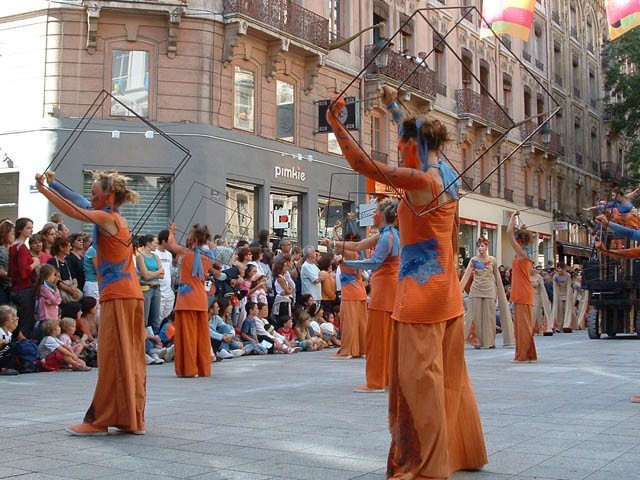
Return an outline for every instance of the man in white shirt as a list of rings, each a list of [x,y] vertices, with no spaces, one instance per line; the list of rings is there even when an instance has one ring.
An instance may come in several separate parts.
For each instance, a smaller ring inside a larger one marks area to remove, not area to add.
[[[169,230],[162,230],[158,235],[158,246],[155,252],[160,260],[165,273],[164,277],[159,280],[161,297],[160,308],[160,313],[159,317],[161,321],[170,315],[173,310],[175,298],[175,294],[172,287],[172,275],[168,274],[176,267],[173,267],[173,256],[171,252],[167,250],[167,243],[169,234]]]
[[[317,265],[317,253],[315,248],[311,246],[306,246],[303,250],[303,254],[305,261],[302,266],[300,273],[302,285],[302,294],[310,294],[313,298],[315,302],[319,304],[322,299],[322,293],[321,282],[328,273],[320,271]]]

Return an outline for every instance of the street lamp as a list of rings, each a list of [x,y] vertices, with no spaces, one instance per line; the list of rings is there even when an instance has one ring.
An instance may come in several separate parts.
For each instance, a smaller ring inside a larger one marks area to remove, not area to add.
[[[546,145],[550,145],[551,141],[552,130],[548,123],[545,123],[542,127],[540,132],[541,134],[542,143]]]
[[[389,60],[389,51],[393,43],[386,43],[389,41],[383,37],[376,42],[376,54],[374,62],[378,68],[383,68],[388,66]]]

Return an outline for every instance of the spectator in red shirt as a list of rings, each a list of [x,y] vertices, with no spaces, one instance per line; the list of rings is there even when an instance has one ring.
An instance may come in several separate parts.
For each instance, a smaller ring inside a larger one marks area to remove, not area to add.
[[[35,301],[34,294],[35,283],[34,272],[40,265],[38,258],[33,258],[26,242],[33,232],[33,220],[24,217],[17,220],[15,226],[15,232],[16,240],[9,250],[9,277],[12,281],[11,294],[11,299],[17,308],[19,320],[18,329],[27,337],[31,337],[35,321],[34,312]]]

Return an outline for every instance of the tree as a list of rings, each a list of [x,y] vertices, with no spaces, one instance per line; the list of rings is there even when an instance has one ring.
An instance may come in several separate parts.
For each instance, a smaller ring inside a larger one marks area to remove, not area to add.
[[[640,171],[640,28],[635,28],[615,40],[606,42],[603,53],[603,64],[605,68],[606,79],[605,84],[605,107],[610,119],[611,132],[619,136],[626,148],[626,160],[634,171]]]

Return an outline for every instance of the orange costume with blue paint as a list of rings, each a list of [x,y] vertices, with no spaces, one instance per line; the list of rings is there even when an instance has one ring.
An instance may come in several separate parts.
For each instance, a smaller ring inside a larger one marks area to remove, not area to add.
[[[121,218],[114,213],[114,221],[118,229],[117,234],[111,235],[98,231],[97,240],[97,276],[100,292],[100,347],[98,351],[98,379],[92,403],[83,420],[97,427],[118,427],[128,431],[141,431],[145,429],[144,420],[146,393],[146,376],[144,314],[143,296],[133,261],[130,241],[131,235],[128,227],[123,226]]]
[[[340,313],[341,329],[341,346],[336,356],[349,356],[358,357],[366,355],[367,304],[366,306],[367,295],[360,271],[349,267],[343,263],[340,267],[341,295]]]
[[[180,280],[176,302],[174,323],[175,327],[175,374],[182,377],[211,376],[211,348],[209,335],[208,308],[208,301],[204,283],[207,273],[211,267],[211,262],[208,253],[197,247],[187,251],[182,258],[180,272]]]
[[[532,262],[530,258],[519,258],[515,257],[512,262],[512,278],[510,300],[513,304],[513,315],[515,338],[515,355],[514,360],[524,362],[537,360],[537,355],[533,335],[532,312],[532,306],[534,302],[534,291],[530,279],[530,273],[532,266]]]
[[[464,352],[464,324],[462,298],[456,271],[456,259],[453,244],[456,235],[457,199],[455,175],[444,161],[429,165],[422,138],[410,140],[403,145],[406,165],[421,166],[425,169],[392,167],[372,160],[351,137],[336,117],[345,104],[340,96],[332,104],[327,116],[344,154],[353,169],[376,181],[412,192],[432,195],[434,209],[422,215],[415,214],[403,198],[397,211],[402,248],[399,278],[393,315],[389,372],[389,416],[391,443],[387,463],[387,477],[399,479],[444,479],[461,469],[477,469],[488,462],[477,404],[467,373]],[[433,174],[436,168],[451,200],[445,203],[444,194],[436,201],[441,190]],[[421,129],[416,118],[416,132]]]

